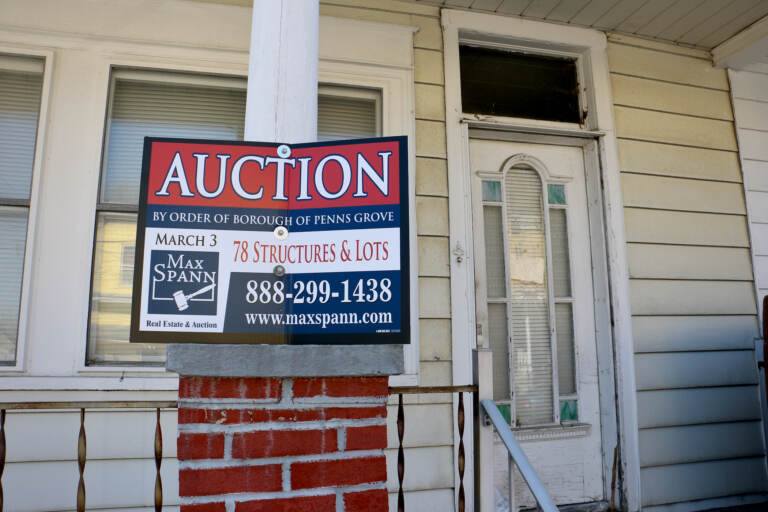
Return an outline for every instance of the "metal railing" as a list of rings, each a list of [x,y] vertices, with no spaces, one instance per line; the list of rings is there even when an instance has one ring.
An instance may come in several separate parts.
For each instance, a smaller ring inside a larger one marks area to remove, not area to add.
[[[532,493],[540,508],[545,512],[559,512],[557,507],[533,468],[515,437],[510,427],[492,400],[483,398],[480,403],[485,415],[490,421],[507,449],[509,461],[515,464]],[[511,485],[509,491],[511,495],[515,491]],[[510,496],[510,504],[513,501]]]
[[[161,512],[163,504],[163,492],[161,475],[162,453],[162,430],[160,420],[160,413],[162,409],[177,409],[177,402],[173,401],[88,401],[86,402],[24,402],[0,403],[0,512],[5,510],[2,476],[5,468],[6,454],[6,429],[5,424],[7,411],[52,410],[80,410],[80,422],[77,440],[77,461],[79,476],[76,488],[76,512],[84,512],[86,505],[86,493],[84,475],[87,458],[87,448],[85,423],[86,409],[111,409],[156,410],[156,420],[154,438],[154,457],[156,468],[154,495],[154,508],[156,512]]]
[[[405,468],[405,462],[403,442],[405,427],[405,417],[403,403],[403,394],[448,394],[458,393],[456,424],[459,436],[458,441],[457,467],[459,478],[458,487],[457,512],[465,512],[466,500],[464,485],[464,477],[466,462],[466,458],[463,438],[465,427],[464,393],[476,393],[478,387],[471,385],[466,386],[443,386],[421,387],[390,387],[389,391],[390,395],[398,395],[397,429],[398,435],[398,512],[405,512],[405,500],[403,488],[403,483]]]
[[[44,410],[73,411],[80,411],[80,423],[77,438],[77,455],[78,479],[75,487],[76,507],[77,512],[84,512],[86,508],[86,490],[84,476],[87,459],[87,437],[85,421],[87,411],[96,409],[129,410],[155,410],[156,416],[154,438],[154,457],[156,468],[154,495],[154,508],[156,512],[161,512],[163,505],[163,489],[161,470],[163,449],[162,444],[163,434],[160,421],[160,412],[164,409],[176,409],[179,405],[174,401],[88,401],[86,402],[0,402],[0,512],[5,511],[2,478],[6,461],[6,432],[5,421],[7,411],[40,411]],[[405,496],[403,486],[406,467],[403,442],[405,434],[406,420],[403,395],[414,394],[458,394],[457,412],[455,418],[458,435],[458,446],[457,469],[459,477],[457,507],[458,512],[465,512],[466,506],[464,479],[466,461],[465,454],[464,435],[466,420],[464,403],[465,393],[476,393],[476,386],[436,386],[432,387],[389,387],[389,396],[397,396],[398,462],[397,466],[398,490],[398,512],[405,512]]]

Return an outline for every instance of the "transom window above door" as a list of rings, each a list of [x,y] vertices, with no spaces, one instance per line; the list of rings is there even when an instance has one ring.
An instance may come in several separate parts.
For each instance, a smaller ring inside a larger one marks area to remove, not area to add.
[[[461,45],[459,49],[460,63],[462,112],[475,114],[571,123],[582,123],[582,118],[578,69],[578,60],[574,57],[531,54],[471,45]]]

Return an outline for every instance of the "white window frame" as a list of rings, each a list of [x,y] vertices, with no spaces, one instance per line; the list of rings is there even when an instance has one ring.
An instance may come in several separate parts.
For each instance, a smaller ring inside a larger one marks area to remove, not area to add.
[[[640,479],[634,363],[623,207],[605,34],[595,30],[482,13],[443,9],[442,16],[445,69],[446,121],[449,183],[450,241],[452,254],[457,256],[451,260],[453,374],[454,384],[465,384],[473,379],[472,360],[476,331],[474,309],[457,307],[468,297],[474,297],[474,263],[466,255],[471,254],[473,246],[469,165],[469,128],[492,128],[520,133],[554,136],[593,138],[598,143],[585,145],[585,154],[596,153],[592,160],[599,163],[603,187],[604,232],[609,284],[608,297],[612,312],[612,347],[598,346],[600,370],[608,370],[615,381],[606,386],[602,378],[600,384],[601,423],[603,444],[603,469],[611,473],[613,448],[617,441],[621,444],[623,480],[622,496],[631,511],[640,508]],[[461,108],[459,44],[479,42],[485,45],[500,45],[506,48],[547,55],[576,55],[579,63],[580,83],[584,95],[582,106],[588,113],[583,125],[485,116],[463,116]],[[610,478],[605,478],[605,494],[610,495]]]
[[[88,320],[95,221],[111,70],[115,68],[184,73],[244,78],[248,71],[248,38],[243,47],[212,47],[209,42],[188,45],[171,39],[142,39],[142,32],[125,36],[88,35],[88,27],[78,26],[76,32],[46,32],[42,30],[22,34],[0,27],[0,40],[23,40],[24,48],[0,46],[1,53],[46,57],[44,87],[39,126],[46,127],[49,109],[71,121],[73,109],[50,95],[53,55],[57,55],[56,81],[71,94],[76,68],[82,78],[83,110],[83,145],[76,150],[60,141],[72,139],[56,125],[48,126],[51,135],[47,144],[41,127],[38,134],[23,285],[17,367],[0,367],[0,375],[15,371],[17,375],[4,379],[4,390],[93,390],[95,400],[100,391],[157,391],[174,393],[178,385],[177,375],[156,367],[86,365]],[[390,378],[390,385],[417,385],[419,365],[417,240],[415,221],[415,135],[413,69],[413,27],[320,16],[319,83],[381,90],[382,103],[381,116],[382,136],[405,135],[409,140],[409,174],[411,314],[411,343],[404,346],[406,374]],[[42,245],[48,249],[67,242],[68,274],[56,288],[66,287],[66,309],[50,311],[55,302],[42,279],[61,275],[62,269],[52,263],[48,254],[43,253],[43,262],[32,268],[33,247]],[[52,183],[61,188],[62,174],[47,176],[40,172],[42,161],[64,156],[73,160],[53,162],[60,167],[74,166],[81,170],[66,190],[51,189]],[[221,26],[237,27],[243,24],[242,9],[212,4],[210,8]],[[51,225],[51,209],[62,208],[74,200],[77,226]],[[52,202],[44,215],[37,215],[40,194]],[[67,321],[64,328],[54,324],[59,316]],[[28,318],[49,318],[36,321],[30,331]]]
[[[36,270],[34,264],[37,233],[37,221],[40,197],[40,183],[42,179],[43,167],[43,162],[48,114],[48,106],[51,93],[52,71],[54,63],[54,52],[46,50],[37,50],[12,46],[0,45],[0,56],[41,59],[43,68],[42,77],[42,86],[34,153],[33,167],[31,171],[31,181],[23,269],[19,307],[15,362],[13,365],[0,365],[0,374],[9,373],[21,373],[26,370],[28,356],[27,349],[28,329],[31,318],[30,313],[30,288],[33,274]]]

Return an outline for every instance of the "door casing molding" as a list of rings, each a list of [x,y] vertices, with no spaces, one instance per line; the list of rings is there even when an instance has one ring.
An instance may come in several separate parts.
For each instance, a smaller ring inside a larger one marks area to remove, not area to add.
[[[640,478],[636,397],[629,286],[623,207],[605,34],[600,31],[488,14],[443,9],[441,19],[443,27],[450,232],[453,384],[458,385],[472,383],[472,351],[475,347],[474,276],[469,150],[470,129],[472,137],[581,146],[584,150],[593,259],[600,255],[608,275],[603,284],[595,283],[595,301],[605,300],[605,307],[595,307],[603,448],[604,496],[609,497],[614,446],[619,445],[621,473],[621,502],[628,511],[640,510]],[[588,111],[583,125],[481,116],[470,116],[462,114],[459,63],[459,44],[465,42],[528,51],[546,55],[569,55],[577,58],[582,88],[581,98]],[[472,453],[467,458],[467,466],[472,467]],[[608,317],[597,313],[608,310]]]

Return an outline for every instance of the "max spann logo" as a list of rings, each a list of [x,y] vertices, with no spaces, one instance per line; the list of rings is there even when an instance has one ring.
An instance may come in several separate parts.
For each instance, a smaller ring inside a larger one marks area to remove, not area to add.
[[[193,252],[152,250],[151,255],[150,280],[148,308],[149,313],[172,314],[215,315],[217,311],[218,253],[212,252]]]

